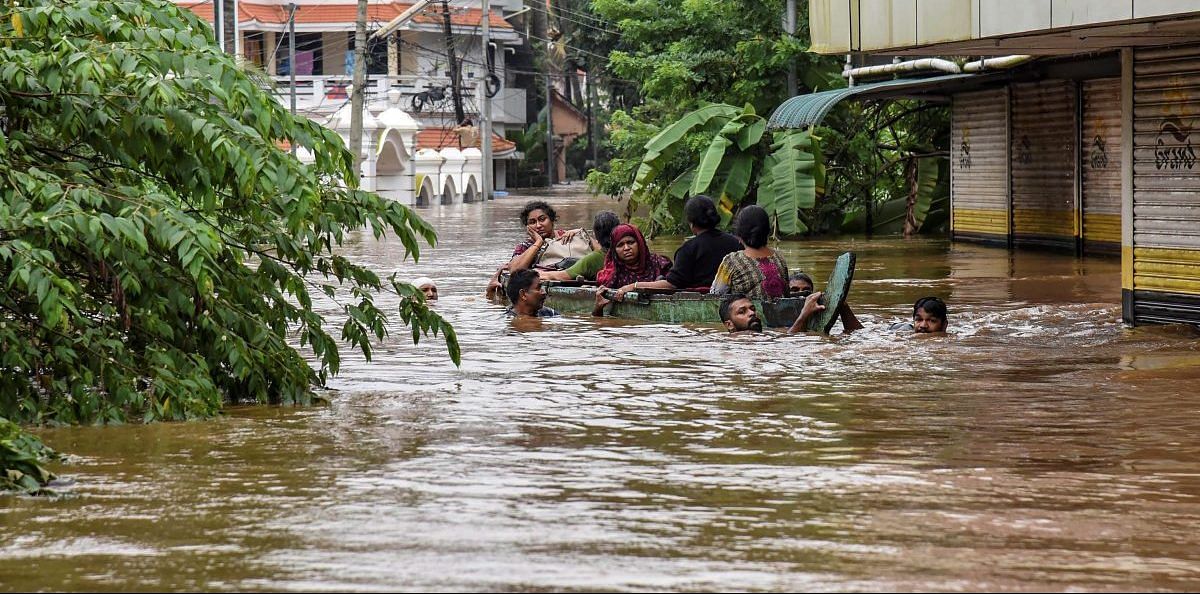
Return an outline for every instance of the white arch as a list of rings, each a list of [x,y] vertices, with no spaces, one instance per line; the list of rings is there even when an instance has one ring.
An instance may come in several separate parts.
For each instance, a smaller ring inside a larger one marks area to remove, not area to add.
[[[453,176],[445,176],[443,191],[441,197],[441,204],[446,205],[454,203],[458,195],[458,194]]]
[[[474,202],[479,200],[479,189],[477,180],[474,174],[468,175],[465,187],[463,191],[463,202],[465,203]]]
[[[429,176],[424,176],[421,181],[421,185],[416,197],[416,205],[421,206],[428,206],[433,203],[433,200],[436,195],[436,191],[434,187],[432,178]]]

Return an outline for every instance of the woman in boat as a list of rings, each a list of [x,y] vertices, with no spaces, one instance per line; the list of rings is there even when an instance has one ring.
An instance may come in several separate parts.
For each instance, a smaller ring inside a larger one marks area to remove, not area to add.
[[[642,289],[685,290],[704,292],[711,286],[720,263],[727,254],[741,250],[743,246],[737,237],[719,230],[720,217],[711,198],[704,195],[697,195],[685,202],[684,213],[694,236],[684,242],[674,255],[672,268],[665,278],[651,282],[632,283],[618,288],[613,299],[621,302],[627,292]]]
[[[513,272],[534,267],[553,268],[567,268],[562,264],[569,258],[577,259],[594,249],[591,239],[582,233],[582,229],[574,229],[567,231],[556,229],[557,213],[547,202],[538,200],[527,202],[520,214],[520,220],[525,226],[527,238],[515,246],[510,261],[496,270],[489,282],[486,294],[490,300],[496,293],[504,290],[500,282],[501,275],[506,270]]]
[[[600,285],[611,288],[618,288],[642,281],[654,281],[669,273],[672,263],[661,255],[651,253],[641,232],[634,225],[620,224],[611,233],[611,247],[606,255],[603,268],[597,273],[596,280]]]
[[[741,293],[755,300],[775,300],[786,296],[789,275],[786,263],[778,253],[767,245],[771,229],[770,218],[764,209],[755,205],[744,207],[739,213],[735,225],[735,233],[743,241],[744,249],[726,255],[719,266],[709,294],[722,295],[732,293]]]

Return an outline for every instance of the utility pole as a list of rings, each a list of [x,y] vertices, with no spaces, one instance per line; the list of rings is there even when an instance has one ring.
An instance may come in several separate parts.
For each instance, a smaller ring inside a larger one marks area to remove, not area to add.
[[[455,112],[455,125],[461,125],[465,119],[461,90],[459,86],[461,80],[459,65],[455,52],[450,11],[448,0],[442,0],[444,31],[447,55],[450,67],[451,89]]]
[[[350,148],[352,152],[355,174],[361,176],[362,146],[364,95],[366,79],[366,24],[368,0],[358,0],[357,9],[355,41],[354,70],[352,78]]]
[[[787,0],[786,5],[786,13],[784,25],[786,33],[791,36],[795,36],[797,15],[796,8],[796,0]],[[788,64],[787,77],[787,94],[788,98],[795,97],[798,93],[798,86],[795,60],[791,59]]]
[[[484,201],[492,199],[494,181],[492,171],[493,167],[492,156],[492,120],[491,97],[488,96],[487,83],[493,71],[493,65],[488,58],[490,47],[490,0],[482,0],[481,28],[482,46],[482,55],[485,72],[480,82],[480,90],[478,96],[480,100],[481,151],[482,155],[481,171],[482,183],[482,197]]]
[[[297,109],[296,78],[296,55],[295,32],[295,16],[297,5],[293,2],[288,4],[289,14],[288,33],[289,41],[288,58],[290,82],[290,106],[291,114],[295,116]],[[294,155],[296,152],[295,143],[291,143],[290,152]]]
[[[596,67],[593,63],[588,71],[586,80],[587,84],[588,116],[588,143],[591,154],[592,168],[599,168],[598,157],[598,144],[600,137],[598,130],[596,130],[596,82],[594,79]],[[589,60],[589,62],[594,62],[594,60]]]
[[[551,67],[549,60],[549,50],[547,52],[545,83],[546,105],[546,128],[547,176],[548,186],[552,186],[555,182],[556,170],[555,146],[553,128],[553,88],[552,84]]]

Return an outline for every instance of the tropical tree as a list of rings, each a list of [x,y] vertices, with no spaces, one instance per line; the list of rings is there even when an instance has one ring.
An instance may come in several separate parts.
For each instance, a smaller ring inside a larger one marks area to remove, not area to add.
[[[823,184],[823,166],[816,157],[817,143],[809,130],[782,130],[766,135],[767,120],[756,114],[750,104],[740,109],[723,103],[706,106],[687,114],[649,140],[632,186],[632,204],[652,204],[650,220],[653,230],[683,228],[686,223],[681,215],[683,201],[690,196],[708,193],[714,197],[724,226],[744,199],[750,196],[770,214],[778,234],[793,235],[808,230],[799,211],[815,206],[819,186]],[[688,150],[698,145],[703,148],[698,151]]]
[[[427,333],[443,333],[453,361],[460,357],[451,326],[426,308],[419,290],[350,261],[337,250],[356,230],[395,235],[414,259],[420,255],[419,241],[435,242],[435,231],[406,207],[360,190],[350,155],[336,134],[283,109],[253,76],[217,48],[208,24],[168,0],[56,0],[7,4],[0,12],[0,311],[0,416],[14,421],[84,423],[210,417],[226,402],[305,403],[339,366],[339,342],[313,305],[315,293],[340,305],[340,338],[370,356],[372,341],[386,336],[395,316],[411,326],[413,341]],[[374,295],[383,289],[400,295],[398,310],[390,314],[375,306]],[[310,151],[316,162],[305,166],[280,146]],[[296,347],[311,351],[312,365]]]
[[[720,149],[720,127],[692,126],[681,138],[659,139],[654,146],[670,144],[675,148],[657,156],[650,140],[712,104],[752,105],[755,113],[767,115],[786,99],[785,70],[790,62],[797,66],[800,94],[844,86],[837,60],[807,53],[807,5],[800,2],[799,27],[795,36],[783,33],[780,21],[784,3],[704,0],[592,0],[589,10],[622,34],[581,36],[576,43],[611,55],[606,70],[637,86],[641,99],[611,115],[608,144],[612,160],[586,177],[592,190],[613,196],[632,195],[632,205],[646,207],[652,231],[685,231],[677,215],[680,191],[691,186],[676,177],[699,166],[705,156],[711,165]],[[833,110],[823,125],[807,131],[766,133],[763,145],[746,150],[727,145],[723,159],[753,159],[751,182],[742,201],[753,200],[774,212],[780,234],[851,231],[885,233],[905,231],[931,230],[943,219],[948,144],[948,111],[942,106],[901,101],[847,101]],[[639,184],[636,178],[647,159],[661,167],[650,182]],[[812,180],[796,164],[794,150],[813,155]],[[943,173],[936,183],[913,183],[914,175],[925,181],[935,168]],[[769,177],[777,167],[793,176]],[[781,194],[773,193],[777,183],[791,185]],[[781,161],[766,159],[779,148]],[[928,224],[921,217],[921,212],[933,212]],[[732,197],[725,205],[731,209],[739,201]],[[718,168],[713,179],[724,180]],[[898,204],[902,215],[893,216]]]

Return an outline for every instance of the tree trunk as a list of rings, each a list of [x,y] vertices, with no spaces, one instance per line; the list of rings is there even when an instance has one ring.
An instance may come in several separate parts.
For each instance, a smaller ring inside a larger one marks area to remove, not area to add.
[[[917,228],[914,211],[916,203],[918,190],[917,159],[910,156],[905,163],[905,177],[908,187],[908,193],[906,203],[906,210],[903,234],[904,238],[909,238],[917,232]]]

